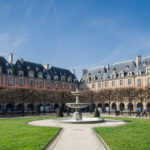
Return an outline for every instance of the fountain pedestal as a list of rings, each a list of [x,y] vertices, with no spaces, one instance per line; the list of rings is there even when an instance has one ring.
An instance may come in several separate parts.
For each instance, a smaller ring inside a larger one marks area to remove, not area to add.
[[[82,120],[82,113],[77,111],[74,113],[74,114],[73,118],[78,121],[78,120]]]

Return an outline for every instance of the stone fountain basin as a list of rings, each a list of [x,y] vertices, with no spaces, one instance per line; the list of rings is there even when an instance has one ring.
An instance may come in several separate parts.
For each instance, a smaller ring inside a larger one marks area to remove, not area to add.
[[[78,109],[85,108],[91,104],[88,103],[67,103],[66,105],[71,108]]]
[[[99,118],[93,118],[83,117],[82,120],[76,120],[73,118],[61,118],[53,119],[54,121],[62,123],[66,123],[79,124],[91,124],[98,123],[102,123],[106,120]]]

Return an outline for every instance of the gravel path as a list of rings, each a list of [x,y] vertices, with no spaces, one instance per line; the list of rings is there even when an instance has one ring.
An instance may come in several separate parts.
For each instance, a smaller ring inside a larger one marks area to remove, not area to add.
[[[59,127],[63,128],[63,129],[60,134],[55,140],[49,147],[47,150],[86,150],[106,150],[104,146],[96,136],[92,129],[92,128],[97,127],[103,127],[118,126],[126,124],[126,123],[122,121],[107,120],[106,119],[104,123],[92,124],[74,124],[60,123],[53,121],[55,120],[50,120],[46,119],[48,120],[41,120],[29,122],[30,125],[39,126],[45,126],[50,127],[48,126],[55,127]]]

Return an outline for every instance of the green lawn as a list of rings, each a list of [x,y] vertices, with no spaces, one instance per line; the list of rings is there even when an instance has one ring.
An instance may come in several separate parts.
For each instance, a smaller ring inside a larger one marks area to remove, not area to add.
[[[109,146],[111,150],[150,150],[150,120],[146,119],[121,118],[118,118],[114,117],[113,119],[123,120],[128,122],[128,124],[123,126],[115,127],[97,128],[95,128],[95,130],[103,139],[108,145]]]
[[[12,119],[0,120],[0,150],[42,150],[56,134],[57,134],[60,129],[61,128],[47,127],[37,127],[29,125],[26,123],[33,120],[46,119],[49,117],[37,117],[35,118],[30,118],[16,119]]]

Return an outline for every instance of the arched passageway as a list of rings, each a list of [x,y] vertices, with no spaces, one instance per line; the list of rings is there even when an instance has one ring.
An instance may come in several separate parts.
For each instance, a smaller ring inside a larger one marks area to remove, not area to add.
[[[29,112],[33,112],[34,110],[34,104],[28,104],[27,107],[27,111]]]
[[[116,103],[113,103],[112,105],[112,109],[116,110]]]
[[[23,107],[23,104],[18,104],[16,108],[17,111],[22,111]]]
[[[141,102],[137,104],[137,108],[142,109],[143,108],[143,104]]]
[[[128,103],[128,109],[132,111],[133,111],[133,104],[132,103]]]
[[[125,107],[124,103],[120,103],[120,109],[122,112],[125,108]]]
[[[6,107],[6,112],[11,112],[13,109],[13,104],[9,103],[11,104],[7,104]]]
[[[99,102],[97,106],[99,107],[97,108],[102,108],[102,104],[100,103]]]
[[[150,114],[150,103],[147,104],[147,109]]]
[[[54,105],[54,110],[58,109],[59,105],[57,103],[55,104]]]

